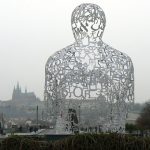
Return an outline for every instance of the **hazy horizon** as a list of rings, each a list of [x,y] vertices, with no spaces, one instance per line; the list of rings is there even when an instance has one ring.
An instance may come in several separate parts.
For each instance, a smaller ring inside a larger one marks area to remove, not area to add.
[[[25,86],[30,91],[35,92],[36,96],[42,100],[43,98],[44,88],[45,64],[49,56],[61,49],[73,43],[74,39],[71,28],[71,13],[75,7],[82,3],[87,2],[98,4],[104,10],[106,17],[106,26],[103,37],[103,41],[115,48],[129,55],[133,61],[135,74],[135,102],[144,102],[150,99],[150,59],[150,41],[149,43],[150,35],[150,1],[146,0],[112,0],[114,1],[106,0],[90,0],[86,1],[80,0],[65,0],[61,1],[57,0],[51,2],[48,0],[1,0],[0,3],[0,100],[7,100],[11,99],[13,89],[18,80],[24,92]]]

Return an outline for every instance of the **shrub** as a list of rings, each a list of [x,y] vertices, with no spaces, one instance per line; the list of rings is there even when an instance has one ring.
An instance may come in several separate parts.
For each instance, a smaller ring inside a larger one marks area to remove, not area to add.
[[[150,150],[150,138],[134,137],[128,135],[118,134],[78,134],[80,135],[75,135],[64,139],[51,142],[45,141],[34,140],[31,138],[15,136],[8,138],[7,138],[1,142],[1,145],[0,150]]]

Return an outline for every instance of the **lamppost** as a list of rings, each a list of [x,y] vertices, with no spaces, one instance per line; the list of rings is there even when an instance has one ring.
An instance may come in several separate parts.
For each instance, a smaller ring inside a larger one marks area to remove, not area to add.
[[[80,114],[81,116],[80,112],[81,114],[80,109],[80,105],[78,106],[79,108],[79,119],[78,119],[79,131],[80,133],[80,123],[81,119],[80,116],[81,118]]]
[[[37,127],[38,129],[38,104],[36,110],[36,115]]]

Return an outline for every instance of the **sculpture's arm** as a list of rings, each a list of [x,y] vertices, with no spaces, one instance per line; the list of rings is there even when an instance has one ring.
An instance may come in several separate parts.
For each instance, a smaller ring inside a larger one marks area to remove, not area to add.
[[[128,77],[128,82],[127,89],[128,87],[127,92],[127,101],[129,102],[129,106],[131,103],[134,103],[134,69],[132,61],[130,60],[129,74]]]
[[[53,61],[51,57],[50,57],[47,62],[45,68],[45,83],[44,98],[46,106],[47,115],[52,116],[56,115],[55,114],[55,108],[57,96],[57,85],[55,76],[53,70],[54,69],[53,65]]]

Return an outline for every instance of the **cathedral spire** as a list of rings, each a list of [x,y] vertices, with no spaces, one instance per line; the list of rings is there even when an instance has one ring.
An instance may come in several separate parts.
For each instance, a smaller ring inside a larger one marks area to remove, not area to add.
[[[15,85],[13,90],[14,92],[15,90]]]
[[[14,99],[15,95],[15,89],[16,91],[15,87],[14,85],[14,87],[12,97],[12,101]]]
[[[25,93],[27,93],[27,88],[25,86]]]
[[[15,89],[19,90],[19,82],[17,82],[17,88]]]
[[[19,92],[21,92],[21,85],[20,87],[19,82],[17,82],[17,86],[16,90]]]

